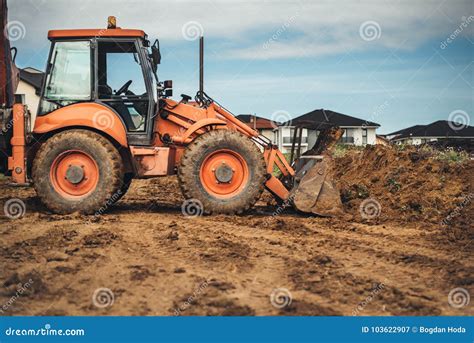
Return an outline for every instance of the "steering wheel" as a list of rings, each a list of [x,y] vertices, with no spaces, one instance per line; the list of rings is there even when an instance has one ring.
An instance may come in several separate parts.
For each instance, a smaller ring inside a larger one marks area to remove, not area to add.
[[[120,89],[118,89],[115,93],[115,95],[119,95],[126,92],[131,84],[132,84],[132,80],[127,81]]]

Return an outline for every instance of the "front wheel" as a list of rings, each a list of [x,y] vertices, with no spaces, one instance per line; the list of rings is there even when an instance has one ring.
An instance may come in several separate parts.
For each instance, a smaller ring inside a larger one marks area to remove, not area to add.
[[[203,213],[212,213],[239,214],[251,208],[259,198],[264,188],[265,176],[265,165],[263,156],[255,144],[247,137],[237,132],[225,130],[215,130],[203,134],[187,147],[182,157],[178,173],[179,183],[185,198],[199,200],[203,206]]]
[[[40,148],[33,162],[32,175],[36,192],[43,203],[52,211],[59,214],[78,212],[89,214],[99,211],[104,211],[113,204],[114,200],[117,196],[117,192],[122,186],[122,181],[124,177],[124,169],[122,159],[117,149],[104,137],[91,131],[78,129],[61,132],[48,139]]]

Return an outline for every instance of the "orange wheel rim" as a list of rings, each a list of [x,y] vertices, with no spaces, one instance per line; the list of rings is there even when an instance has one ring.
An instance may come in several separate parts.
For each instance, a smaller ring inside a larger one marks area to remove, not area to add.
[[[241,192],[245,187],[249,179],[249,169],[247,164],[241,155],[234,151],[222,149],[214,152],[205,158],[202,164],[200,172],[200,179],[205,190],[210,194],[218,198],[230,198]]]
[[[99,169],[93,158],[88,154],[82,151],[76,150],[69,150],[60,154],[53,162],[50,172],[50,178],[55,191],[65,198],[81,198],[87,196],[95,190],[99,179]]]

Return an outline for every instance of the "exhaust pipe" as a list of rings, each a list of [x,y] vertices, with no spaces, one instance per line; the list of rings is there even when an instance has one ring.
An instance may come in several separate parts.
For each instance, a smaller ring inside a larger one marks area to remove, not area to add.
[[[204,60],[203,62],[204,56],[204,38],[205,37],[201,36],[199,42],[199,90],[200,94],[203,94],[204,90]]]

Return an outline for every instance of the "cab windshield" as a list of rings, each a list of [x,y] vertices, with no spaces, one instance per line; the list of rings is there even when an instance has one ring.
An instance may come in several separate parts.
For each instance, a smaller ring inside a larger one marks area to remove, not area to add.
[[[44,93],[39,108],[39,114],[46,114],[60,107],[68,105],[76,102],[87,101],[91,99],[92,88],[91,81],[91,49],[89,41],[76,41],[72,42],[56,42],[52,51],[50,61],[48,65]]]

